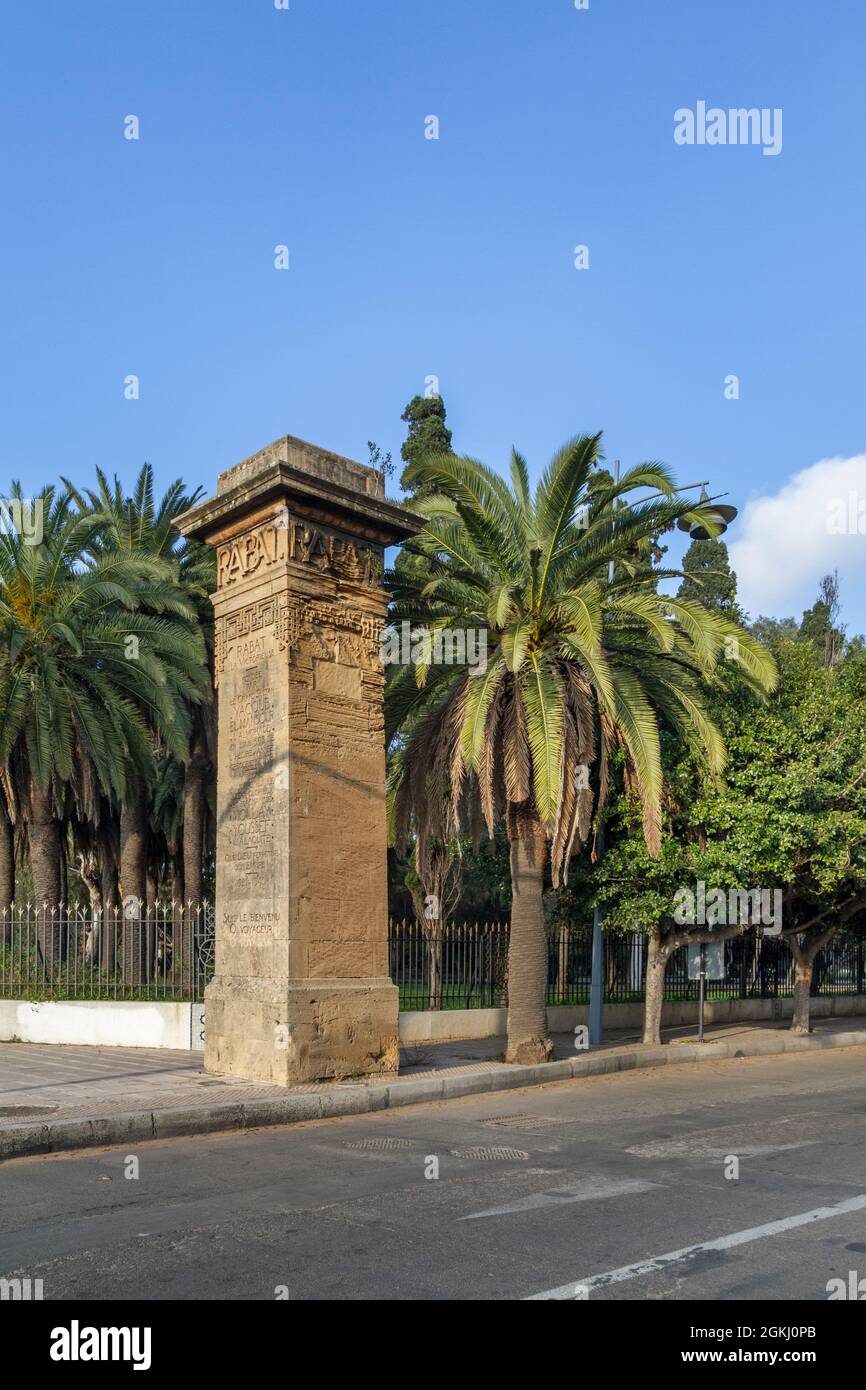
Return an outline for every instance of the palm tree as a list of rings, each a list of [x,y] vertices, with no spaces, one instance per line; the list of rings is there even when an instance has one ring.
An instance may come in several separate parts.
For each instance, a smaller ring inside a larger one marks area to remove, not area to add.
[[[42,543],[29,545],[27,537],[9,528],[0,535],[0,767],[12,789],[29,848],[36,905],[49,904],[37,937],[44,961],[62,960],[63,942],[57,907],[62,898],[67,826],[71,816],[96,824],[101,796],[124,799],[131,776],[146,774],[152,760],[150,730],[155,727],[176,757],[185,757],[189,734],[189,705],[207,694],[205,645],[191,611],[165,581],[163,563],[143,554],[116,553],[99,547],[98,536],[106,521],[99,515],[75,515],[69,498],[47,487],[36,501],[43,511]],[[142,612],[142,596],[146,591],[150,612]],[[12,495],[22,496],[17,482]]]
[[[737,654],[725,667],[758,693],[773,688],[774,661],[758,642],[723,614],[656,592],[659,579],[677,574],[648,564],[653,538],[685,515],[712,525],[708,516],[677,497],[669,471],[659,464],[638,465],[616,483],[593,471],[600,457],[600,435],[572,439],[555,455],[532,494],[525,459],[513,451],[510,488],[501,476],[473,459],[447,455],[424,459],[409,469],[413,483],[434,486],[437,495],[424,499],[427,527],[407,545],[389,580],[394,598],[392,621],[421,625],[433,641],[445,632],[486,632],[487,666],[438,663],[421,647],[418,660],[391,678],[385,695],[388,738],[405,730],[394,816],[398,846],[412,824],[419,839],[452,839],[466,825],[492,836],[496,819],[504,816],[510,847],[513,902],[509,955],[508,1061],[546,1061],[553,1053],[546,1026],[547,949],[542,901],[546,865],[555,886],[564,882],[572,852],[585,845],[605,806],[616,754],[623,762],[627,784],[641,798],[646,845],[655,854],[660,844],[662,784],[660,724],[697,749],[709,769],[718,774],[726,758],[722,738],[706,711],[705,683],[720,678],[720,656]],[[617,511],[625,495],[648,487],[653,494]]]
[[[158,504],[155,498],[152,465],[144,463],[129,496],[116,476],[111,484],[105,474],[97,468],[97,487],[82,492],[66,483],[81,514],[100,515],[107,523],[96,535],[101,552],[150,556],[164,566],[160,603],[172,592],[179,599],[186,614],[192,613],[205,641],[207,664],[213,665],[213,618],[209,595],[215,585],[213,549],[184,538],[175,526],[176,518],[195,504],[203,490],[188,493],[182,479],[172,482]],[[176,879],[185,881],[185,894],[197,901],[202,897],[209,791],[213,778],[214,706],[212,682],[207,681],[190,707],[190,738],[184,761],[186,768],[183,790],[182,859]],[[146,898],[149,837],[147,819],[148,788],[140,782],[131,784],[121,814],[121,880],[124,896]],[[148,610],[149,594],[141,595],[142,606]]]

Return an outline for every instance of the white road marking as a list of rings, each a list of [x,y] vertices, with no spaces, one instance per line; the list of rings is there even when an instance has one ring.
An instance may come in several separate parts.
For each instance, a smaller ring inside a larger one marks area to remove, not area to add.
[[[701,1243],[586,1278],[576,1279],[569,1283],[528,1297],[525,1301],[557,1300],[562,1301],[574,1301],[578,1296],[575,1290],[580,1289],[584,1299],[594,1290],[661,1271],[669,1266],[704,1252],[725,1250],[760,1239],[776,1235],[819,1221],[830,1219],[866,1208],[866,1193],[843,1201],[833,1206],[816,1208],[808,1212],[784,1218],[710,1241]]]
[[[458,1218],[463,1221],[535,1210],[551,1206],[616,1197],[646,1192],[659,1185],[648,1181],[633,1179],[616,1180],[597,1177],[588,1177],[571,1184],[528,1196],[512,1203],[478,1212]]]

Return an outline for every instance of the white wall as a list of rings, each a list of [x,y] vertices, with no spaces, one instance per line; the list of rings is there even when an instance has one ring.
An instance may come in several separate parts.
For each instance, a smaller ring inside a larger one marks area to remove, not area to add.
[[[43,1043],[203,1050],[205,1005],[169,1002],[116,1002],[109,1001],[31,1002],[0,1000],[0,1042],[18,1041]],[[400,1042],[407,1045],[454,1040],[466,1040],[505,1035],[507,1010],[483,1009],[406,1012],[400,1013]],[[771,1021],[790,1018],[794,1001],[788,1000],[732,1000],[707,1002],[705,1015],[707,1023]],[[812,1017],[864,1015],[866,1008],[864,996],[820,996],[811,1000]],[[643,1004],[605,1005],[604,1028],[640,1031],[643,1018]],[[587,1006],[553,1006],[546,1013],[551,1032],[570,1032],[579,1024],[589,1023]],[[665,1003],[662,1023],[669,1027],[697,1024],[697,1003]]]
[[[32,1002],[0,1000],[0,1041],[16,1041],[61,1044],[183,1049],[192,1047],[203,1048],[203,1041],[190,1037],[193,1027],[202,1032],[198,1021],[204,1008],[187,1003],[165,1002],[62,1001],[56,1002]]]

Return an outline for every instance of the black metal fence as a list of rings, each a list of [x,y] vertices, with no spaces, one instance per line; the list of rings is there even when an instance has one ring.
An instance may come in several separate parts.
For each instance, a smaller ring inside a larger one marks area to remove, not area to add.
[[[212,905],[207,902],[94,912],[85,907],[36,908],[32,904],[0,911],[0,998],[29,1000],[76,999],[201,1001],[214,965],[214,915]],[[389,927],[390,975],[399,988],[401,1010],[484,1008],[507,1005],[508,923],[447,924],[437,935],[425,923],[392,920]],[[725,976],[706,982],[707,999],[781,998],[793,994],[794,961],[785,941],[751,933],[723,943]],[[585,930],[564,926],[548,932],[548,1004],[589,1004],[592,938]],[[866,940],[840,933],[819,953],[814,968],[813,994],[866,994]],[[647,945],[643,935],[605,935],[605,1002],[641,1002],[644,997]],[[696,1000],[698,983],[688,978],[686,948],[678,949],[667,964],[665,999]]]
[[[427,925],[412,921],[391,921],[389,932],[390,974],[400,991],[400,1009],[408,1010],[498,1007],[507,1004],[507,963],[509,931],[508,923],[447,924],[437,936]],[[785,941],[752,933],[724,942],[724,977],[706,982],[707,999],[788,997],[793,994],[794,961]],[[585,930],[563,927],[548,932],[548,1004],[589,1004],[591,968],[591,937]],[[605,935],[605,1002],[612,1003],[643,1002],[648,944],[643,935]],[[812,990],[817,995],[866,993],[866,953],[864,939],[838,934],[816,958]],[[676,950],[667,964],[665,999],[682,1001],[697,999],[698,984],[688,978],[686,947]]]
[[[0,910],[0,998],[28,1000],[170,1000],[200,1002],[212,974],[214,955],[214,921],[211,903],[170,904],[136,907],[129,905],[105,911],[67,905],[36,907],[31,904]]]

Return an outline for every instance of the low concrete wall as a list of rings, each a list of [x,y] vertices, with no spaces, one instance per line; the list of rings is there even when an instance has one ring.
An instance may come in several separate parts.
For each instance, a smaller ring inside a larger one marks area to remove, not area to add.
[[[192,1031],[203,1011],[201,1007],[186,1003],[164,1002],[63,1001],[41,1002],[0,1000],[0,1041],[18,1041],[39,1043],[184,1049],[203,1046],[203,1041],[193,1040]]]
[[[75,1001],[39,1002],[0,1000],[0,1042],[18,1041],[40,1043],[204,1050],[204,1004],[165,1002]],[[400,1013],[400,1043],[409,1044],[477,1039],[506,1034],[507,1012],[506,1008],[480,1009],[409,1012]],[[708,1001],[705,1011],[706,1023],[758,1022],[791,1018],[793,1000],[738,1000]],[[814,1018],[854,1016],[866,1014],[866,996],[814,997],[811,1011]],[[643,1005],[636,1003],[604,1006],[604,1028],[641,1032],[643,1021]],[[548,1027],[553,1032],[572,1032],[577,1025],[588,1024],[588,1006],[554,1006],[547,1009]],[[670,1027],[697,1025],[697,1002],[669,1002],[664,1005],[663,1026]]]
[[[400,1013],[400,1041],[405,1044],[483,1038],[505,1034],[507,1009],[482,1009],[406,1012]],[[705,1006],[705,1022],[710,1023],[760,1022],[790,1018],[793,1012],[793,999],[709,1000]],[[812,1018],[859,1016],[866,1014],[866,997],[860,995],[817,996],[810,1001]],[[643,1003],[605,1004],[603,1025],[608,1029],[625,1029],[641,1032],[643,1025]],[[553,1032],[572,1032],[577,1025],[589,1023],[589,1006],[552,1006],[547,1009],[548,1028]],[[663,1027],[698,1025],[698,1003],[694,1002],[667,1002],[663,1007]]]

